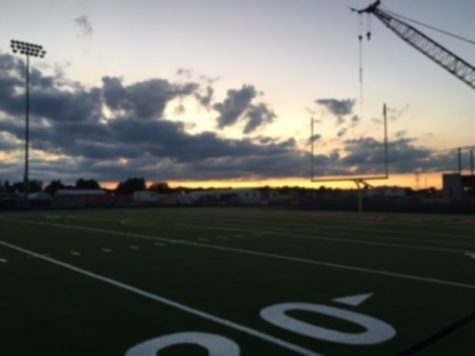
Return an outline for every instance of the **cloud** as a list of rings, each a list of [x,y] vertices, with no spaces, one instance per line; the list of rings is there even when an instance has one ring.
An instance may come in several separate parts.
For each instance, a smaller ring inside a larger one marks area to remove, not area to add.
[[[252,102],[259,94],[252,85],[243,85],[241,89],[231,89],[227,91],[227,96],[223,102],[214,104],[213,107],[219,114],[217,121],[218,128],[222,129],[226,127],[235,125],[239,121],[241,120],[246,122],[243,131],[246,134],[251,133],[263,125],[272,122],[277,116],[265,103],[253,104]]]
[[[104,77],[100,86],[88,88],[57,75],[49,75],[41,71],[35,71],[32,77],[31,98],[31,144],[32,150],[31,177],[45,181],[58,178],[71,183],[81,177],[94,178],[103,181],[113,181],[139,175],[149,179],[179,180],[254,179],[293,177],[307,177],[310,169],[308,152],[299,149],[295,139],[259,136],[230,139],[209,131],[190,135],[185,123],[170,120],[163,115],[168,104],[176,105],[174,99],[183,97],[196,98],[196,93],[206,93],[208,87],[214,89],[208,82],[204,85],[191,81],[177,82],[155,78],[126,85],[120,77]],[[0,54],[0,154],[14,156],[23,152],[24,126],[24,63],[8,54]],[[380,168],[384,151],[381,143],[370,136],[355,140],[343,140],[343,148],[325,154],[317,153],[314,160],[319,175],[342,175],[357,172],[364,174]],[[250,132],[275,119],[275,114],[264,103],[253,103],[259,94],[253,85],[246,85],[239,89],[231,89],[223,102],[216,104],[223,126],[242,123],[244,131]],[[450,154],[444,155],[418,145],[416,140],[402,136],[390,143],[389,154],[392,172],[409,172],[419,169],[438,171],[450,169],[456,160]],[[22,162],[0,164],[0,179],[21,180]],[[311,138],[316,141],[321,140],[320,133]],[[49,160],[39,159],[41,155],[50,155]],[[104,117],[106,111],[112,114]]]
[[[361,118],[357,115],[353,115],[351,118],[351,127],[353,127],[353,128],[357,126],[361,122]]]
[[[425,147],[417,146],[415,139],[400,137],[388,143],[388,155],[390,172],[397,173],[411,173],[418,170],[423,170],[427,172],[437,172],[449,170],[453,168],[454,155],[450,153],[441,153]],[[363,138],[350,140],[345,141],[345,145],[344,150],[349,153],[342,161],[348,166],[358,167],[356,172],[360,174],[365,174],[369,172],[382,172],[385,157],[384,146],[381,142],[373,138],[367,137]]]
[[[201,105],[209,109],[212,102],[214,94],[214,90],[212,86],[207,86],[204,91],[204,93],[198,92],[195,93],[195,97]]]
[[[124,112],[142,119],[161,118],[168,102],[177,97],[187,96],[195,93],[199,87],[198,84],[190,82],[182,84],[171,83],[164,79],[153,79],[124,86],[121,79],[116,77],[103,77],[103,83],[102,90],[105,102],[109,109],[121,115]]]
[[[347,129],[345,128],[340,129],[337,133],[337,137],[340,138],[346,135],[347,131]]]
[[[341,117],[343,116],[352,114],[355,103],[355,99],[344,99],[340,100],[331,98],[332,99],[318,99],[315,101],[318,105],[322,105],[332,114],[337,117]]]
[[[84,36],[91,36],[93,32],[93,29],[89,19],[85,14],[74,19],[75,24],[78,26]]]
[[[202,89],[194,82],[174,83],[164,79],[152,79],[126,85],[118,77],[104,77],[101,86],[85,89],[78,83],[65,84],[62,78],[46,75],[38,71],[32,84],[31,101],[31,145],[33,151],[40,151],[58,157],[53,161],[32,160],[32,174],[47,179],[51,178],[75,179],[86,176],[104,180],[123,179],[128,176],[139,174],[152,178],[159,176],[165,179],[213,179],[224,178],[281,177],[287,176],[293,172],[300,176],[306,174],[307,162],[305,155],[298,151],[294,140],[278,140],[274,138],[264,138],[258,142],[248,139],[225,139],[210,131],[192,135],[186,132],[184,123],[169,120],[163,116],[165,107],[175,98],[188,96],[193,97]],[[2,140],[1,151],[23,150],[21,143],[24,133],[24,122],[20,119],[24,113],[24,99],[22,73],[24,66],[10,55],[0,55],[0,95],[0,127],[0,137],[10,137],[8,143]],[[246,104],[246,130],[250,131],[263,122],[271,120],[275,115],[263,104]],[[21,177],[21,165],[7,167],[3,164],[2,172],[11,176]],[[113,114],[107,121],[102,115],[104,106]],[[257,92],[251,89],[253,98]]]
[[[320,140],[321,140],[322,136],[321,134],[314,134],[310,139],[311,144],[312,142],[314,143]]]
[[[244,85],[240,90],[232,89],[228,90],[226,99],[222,103],[218,103],[214,105],[214,109],[220,113],[219,117],[217,119],[218,123],[218,127],[222,129],[223,127],[234,125],[237,121],[245,112],[249,107],[251,105],[251,101],[256,97],[257,93],[253,85]]]
[[[254,131],[263,124],[270,123],[277,117],[275,113],[268,108],[265,104],[261,103],[259,104],[250,106],[248,110],[246,115],[248,120],[244,129],[244,133],[250,133]]]
[[[388,107],[388,109],[387,109],[389,116],[388,114],[389,119],[394,121],[398,119],[403,116],[406,112],[408,112],[411,107],[411,105],[409,104],[407,104],[400,108],[394,108]]]

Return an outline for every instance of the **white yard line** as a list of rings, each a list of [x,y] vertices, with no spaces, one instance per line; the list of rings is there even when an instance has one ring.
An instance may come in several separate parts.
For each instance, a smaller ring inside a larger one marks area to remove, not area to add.
[[[163,304],[193,315],[228,327],[250,335],[292,351],[305,355],[320,355],[314,352],[257,330],[246,326],[185,305],[180,303],[121,282],[95,273],[55,259],[41,255],[35,252],[0,240],[0,244],[11,249],[18,251],[75,272],[128,291]]]
[[[406,274],[381,270],[348,265],[339,264],[330,262],[290,256],[237,248],[220,246],[195,242],[181,240],[177,240],[166,238],[146,235],[109,230],[79,226],[52,223],[38,222],[15,219],[8,219],[10,221],[55,227],[76,230],[89,231],[118,236],[122,236],[180,244],[186,246],[186,245],[223,251],[276,259],[320,266],[339,269],[391,277],[399,278],[455,287],[470,289],[475,289],[475,285],[452,281]]]
[[[2,263],[6,264],[8,261],[8,260],[4,258],[0,258],[0,263]]]
[[[441,247],[433,247],[413,245],[405,245],[396,243],[349,239],[343,238],[320,236],[310,235],[299,233],[290,233],[268,230],[261,230],[260,232],[261,236],[269,234],[293,238],[299,238],[313,240],[330,241],[328,242],[342,243],[366,245],[382,247],[397,248],[435,252],[452,253],[464,253],[466,250]],[[207,230],[229,231],[240,232],[248,232],[248,230],[240,228],[230,228],[220,227],[204,226],[192,224],[183,224],[183,226],[190,226],[196,228]],[[154,225],[148,224],[144,224],[131,221],[128,221],[126,225],[140,227],[154,227]],[[408,239],[401,239],[393,238],[392,240],[419,242],[418,240]],[[241,238],[246,235],[239,234],[235,236]]]

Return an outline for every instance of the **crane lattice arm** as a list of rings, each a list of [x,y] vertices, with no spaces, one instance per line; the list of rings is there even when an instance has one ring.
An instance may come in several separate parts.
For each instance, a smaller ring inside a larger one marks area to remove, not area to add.
[[[366,8],[356,12],[361,13],[367,13],[372,14],[387,26],[391,30],[402,39],[458,78],[467,84],[473,89],[475,89],[475,67],[455,54],[433,40],[412,26],[398,19],[379,8],[380,0],[378,0]]]

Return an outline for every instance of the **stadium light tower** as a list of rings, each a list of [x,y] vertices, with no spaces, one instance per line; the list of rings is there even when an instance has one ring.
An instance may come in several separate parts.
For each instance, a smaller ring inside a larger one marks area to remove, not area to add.
[[[21,54],[26,55],[26,96],[25,100],[26,108],[25,133],[25,160],[24,183],[24,193],[25,203],[29,202],[28,201],[29,187],[29,69],[30,57],[38,57],[42,58],[45,56],[46,52],[41,45],[34,44],[26,42],[14,40],[11,40],[11,48],[14,54],[18,52]]]

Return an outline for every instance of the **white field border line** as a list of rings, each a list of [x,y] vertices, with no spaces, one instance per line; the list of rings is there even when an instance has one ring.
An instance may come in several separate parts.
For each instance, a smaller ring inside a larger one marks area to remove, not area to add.
[[[338,238],[319,236],[312,236],[301,234],[296,234],[286,233],[268,230],[261,230],[262,233],[277,235],[281,236],[292,237],[314,240],[318,240],[342,243],[358,244],[374,246],[398,248],[427,251],[462,254],[468,251],[467,248],[463,250],[439,247],[413,246],[382,242],[376,242],[360,240],[354,240],[342,238]],[[184,226],[192,226],[207,230],[215,230],[241,232],[248,232],[248,230],[237,228],[229,228],[209,227],[185,223]],[[145,224],[121,220],[120,222],[122,225],[142,227],[157,227],[157,225]],[[408,240],[412,242],[417,240]]]
[[[346,270],[393,277],[412,280],[468,289],[475,289],[475,285],[458,282],[439,279],[399,273],[341,264],[282,255],[237,248],[220,246],[202,243],[193,242],[152,236],[108,230],[70,225],[58,224],[39,222],[35,222],[23,220],[15,220],[11,219],[11,221],[27,223],[55,227],[95,232],[119,236],[131,237],[166,242],[218,250],[222,251],[238,253],[256,256],[314,265]]]
[[[260,232],[268,234],[274,234],[283,236],[296,237],[308,239],[328,239],[335,240],[334,238],[314,236],[305,234],[305,231],[311,231],[311,227],[303,229],[300,234],[291,234],[268,230],[259,230]],[[249,233],[247,232],[255,226],[250,226],[246,229],[240,228],[229,228],[222,226],[212,227],[198,224],[180,223],[181,226],[188,226],[208,230],[243,232]],[[416,246],[412,247],[398,244],[386,243],[382,243],[389,246],[419,249],[433,249],[434,251],[463,253],[467,250],[460,250],[441,247],[434,247]],[[443,233],[432,233],[430,234],[446,238],[453,239],[454,237],[469,241],[465,242],[461,241],[456,242],[459,245],[466,245],[475,241],[475,238],[464,235],[451,235]],[[128,226],[155,227],[160,226],[155,223],[150,223],[136,222],[134,218],[126,218],[120,220],[120,224]],[[358,243],[370,244],[374,242],[360,240],[358,241],[341,238],[336,238],[339,242]],[[396,241],[420,242],[420,240],[404,238],[391,237],[385,239]],[[360,227],[346,227],[338,226],[338,229],[350,231],[364,231],[364,228]],[[116,221],[101,219],[102,218],[87,217],[86,220],[116,222]],[[444,241],[430,240],[423,240],[426,242],[430,242],[439,244],[444,243]],[[401,232],[392,228],[392,232],[400,233]],[[451,240],[450,243],[454,243]]]
[[[318,356],[319,354],[312,351],[259,331],[254,329],[223,318],[216,316],[155,294],[146,291],[121,282],[72,265],[50,257],[45,256],[30,250],[0,240],[0,245],[4,246],[64,268],[103,282],[139,295],[182,311],[228,327],[250,335],[295,352],[305,355],[311,355]]]

